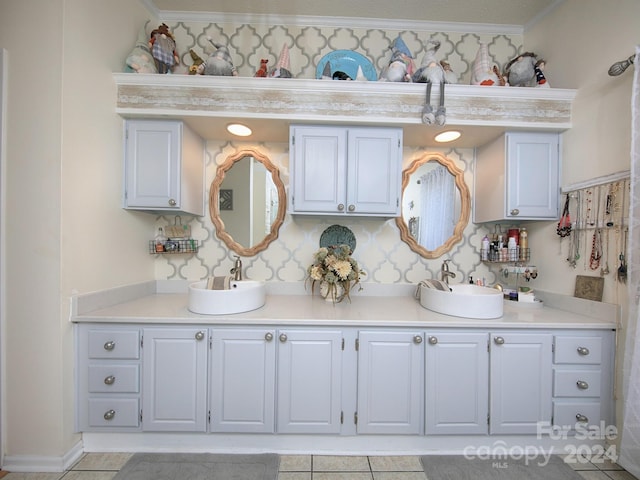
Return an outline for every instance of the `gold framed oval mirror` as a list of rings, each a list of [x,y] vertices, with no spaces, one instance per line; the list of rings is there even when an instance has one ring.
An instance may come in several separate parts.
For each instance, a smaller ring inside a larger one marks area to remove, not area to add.
[[[464,180],[464,172],[450,159],[439,153],[427,153],[412,162],[410,166],[403,171],[402,184],[402,215],[395,220],[400,232],[401,239],[415,252],[428,259],[437,258],[450,250],[462,237],[464,229],[468,223],[470,214],[470,192]]]
[[[280,177],[279,171],[266,156],[254,149],[243,149],[230,156],[218,168],[210,189],[209,200],[209,210],[211,219],[215,227],[217,237],[225,243],[229,249],[242,256],[252,256],[266,249],[278,236],[279,229],[284,220],[286,206],[284,185]]]

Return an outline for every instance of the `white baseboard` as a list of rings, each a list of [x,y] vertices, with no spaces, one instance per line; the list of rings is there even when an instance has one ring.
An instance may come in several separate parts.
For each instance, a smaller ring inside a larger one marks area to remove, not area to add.
[[[2,467],[5,470],[11,472],[63,472],[69,469],[81,458],[84,453],[83,441],[79,440],[68,452],[59,457],[53,456],[12,455],[5,456]]]

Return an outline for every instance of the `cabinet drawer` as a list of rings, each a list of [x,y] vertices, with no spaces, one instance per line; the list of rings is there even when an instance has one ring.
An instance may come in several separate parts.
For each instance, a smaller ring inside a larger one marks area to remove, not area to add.
[[[116,359],[138,359],[139,355],[140,335],[138,330],[106,330],[98,329],[88,331],[88,348],[89,358],[96,359],[103,359],[107,358]]]
[[[601,419],[600,413],[601,409],[600,402],[590,402],[587,400],[583,401],[554,401],[553,412],[554,425],[570,427],[574,429],[576,425],[584,426],[598,424]],[[584,421],[579,420],[584,418]]]
[[[117,399],[89,399],[89,427],[138,427],[140,411],[139,406],[139,401],[137,398]]]
[[[90,365],[88,369],[88,384],[90,393],[139,393],[139,365]]]
[[[595,370],[558,369],[554,373],[554,379],[553,386],[554,396],[559,397],[599,397],[601,390],[600,382],[601,378],[601,370]]]
[[[555,350],[554,361],[558,364],[566,363],[579,364],[600,364],[602,355],[602,337],[559,336],[555,336]]]

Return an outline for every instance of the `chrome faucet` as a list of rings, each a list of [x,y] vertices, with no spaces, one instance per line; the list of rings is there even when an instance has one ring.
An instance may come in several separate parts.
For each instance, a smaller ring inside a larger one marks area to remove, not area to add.
[[[239,256],[235,256],[235,261],[234,266],[230,271],[230,273],[234,275],[234,280],[237,281],[241,281],[242,279],[242,262]]]
[[[448,259],[443,261],[443,263],[441,267],[441,280],[448,284],[449,282],[449,277],[453,278],[457,277],[456,276],[455,272],[450,272],[448,263],[450,260]]]

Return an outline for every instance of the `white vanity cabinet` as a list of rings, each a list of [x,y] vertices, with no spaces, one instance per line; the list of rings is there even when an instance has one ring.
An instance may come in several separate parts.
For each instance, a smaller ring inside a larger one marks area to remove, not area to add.
[[[98,430],[103,431],[138,431],[140,426],[141,405],[140,372],[141,367],[140,352],[140,331],[137,327],[123,326],[107,327],[86,325],[76,331],[78,372],[77,377],[78,387],[78,407],[76,411],[76,428],[80,431]]]
[[[489,374],[488,334],[484,332],[457,332],[437,330],[426,332],[425,359],[426,371],[425,434],[486,434],[488,430]]]
[[[204,214],[204,165],[204,141],[181,121],[167,120],[125,120],[124,171],[125,177],[123,207],[129,209],[162,212],[186,213],[200,216]]]
[[[290,143],[292,178],[290,190],[290,212],[294,214],[372,216],[394,217],[400,214],[402,154],[402,128],[311,126],[293,125],[290,130]]]
[[[613,372],[614,352],[614,331],[602,331],[596,332],[588,331],[586,332],[570,332],[554,335],[553,392],[553,425],[566,431],[573,431],[580,427],[587,428],[600,425],[602,421],[607,426],[613,423],[613,406],[611,401],[613,389]]]
[[[357,434],[422,434],[424,382],[424,351],[423,332],[419,331],[360,331],[358,337],[357,422]]]
[[[560,135],[556,133],[538,132],[508,132],[476,150],[473,205],[474,223],[479,223],[506,220],[555,220],[559,216]]]
[[[275,396],[276,374],[276,330],[272,328],[213,328],[211,332],[210,390],[211,408],[211,432],[240,432],[271,433],[275,432]]]
[[[490,332],[490,411],[489,434],[536,434],[540,422],[550,422],[552,401],[552,351],[553,335],[549,333],[517,333],[509,332]]]
[[[205,432],[207,428],[207,384],[208,332],[207,328],[191,327],[159,327],[143,329],[143,386],[142,390],[143,406],[143,431],[151,431]]]

